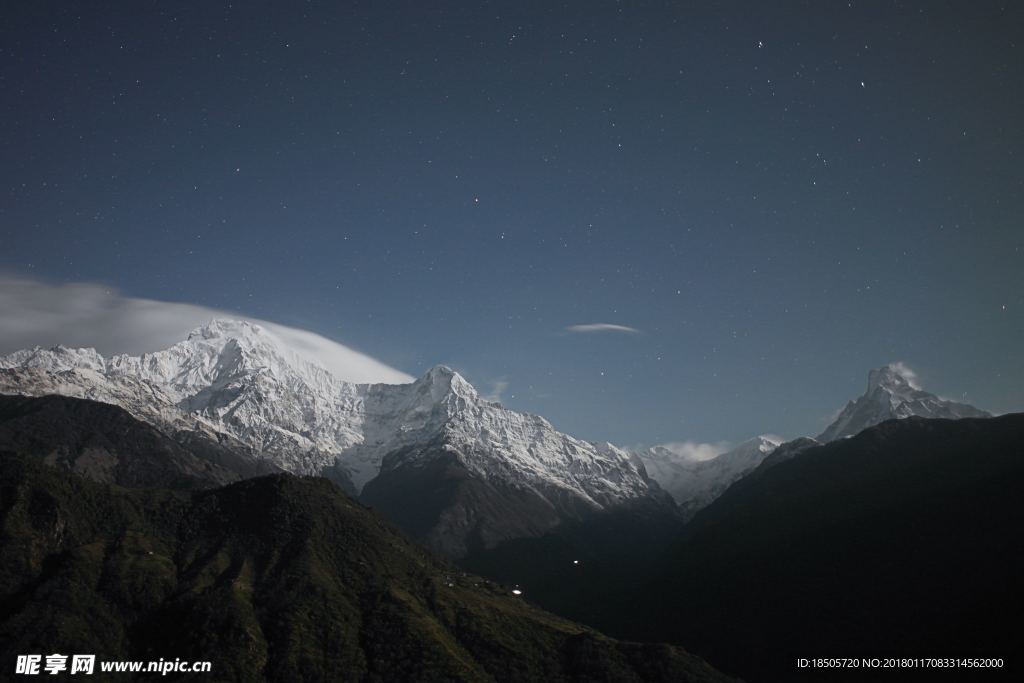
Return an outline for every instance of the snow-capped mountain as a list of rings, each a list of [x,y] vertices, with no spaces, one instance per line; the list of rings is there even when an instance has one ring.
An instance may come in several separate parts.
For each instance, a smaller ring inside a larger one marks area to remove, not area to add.
[[[438,456],[453,457],[468,475],[530,493],[540,506],[554,510],[570,508],[597,510],[659,492],[626,452],[608,444],[595,444],[560,433],[542,417],[515,412],[481,398],[469,383],[447,367],[435,367],[410,384],[355,384],[339,380],[323,368],[300,357],[257,324],[218,319],[192,332],[189,337],[165,350],[142,355],[105,358],[92,349],[35,348],[0,357],[0,392],[29,395],[60,394],[115,404],[173,434],[198,430],[243,448],[287,472],[330,476],[358,492],[382,472],[421,467]],[[548,526],[558,523],[560,515],[554,514]]]
[[[941,418],[992,417],[989,413],[973,406],[948,400],[922,390],[916,383],[914,374],[900,363],[893,363],[869,372],[867,390],[862,396],[847,403],[837,417],[822,434],[817,437],[817,441],[824,443],[856,434],[865,429],[890,419],[914,416],[929,418]]]
[[[758,466],[782,441],[777,437],[762,435],[741,443],[734,449],[709,457],[681,451],[670,446],[657,446],[635,453],[653,479],[674,498],[685,514],[690,515],[709,504],[720,495],[733,483]]]

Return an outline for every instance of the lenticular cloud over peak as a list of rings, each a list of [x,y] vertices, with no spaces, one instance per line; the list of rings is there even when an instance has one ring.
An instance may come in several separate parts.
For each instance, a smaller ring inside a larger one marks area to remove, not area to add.
[[[105,355],[124,353],[136,355],[163,349],[186,338],[191,331],[216,319],[247,320],[261,325],[301,356],[321,365],[343,380],[360,383],[405,383],[413,381],[412,377],[367,355],[312,332],[208,307],[125,296],[113,288],[94,283],[53,284],[16,276],[0,275],[0,354],[36,346],[91,347]]]

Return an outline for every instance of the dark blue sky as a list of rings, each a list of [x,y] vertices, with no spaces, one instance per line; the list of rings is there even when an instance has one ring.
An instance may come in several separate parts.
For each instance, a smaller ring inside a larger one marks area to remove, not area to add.
[[[1024,409],[1024,53],[1021,3],[929,2],[585,2],[190,3],[19,3],[6,8],[0,32],[0,192],[0,270],[52,282],[102,282],[131,295],[225,308],[322,333],[414,375],[442,361],[459,369],[484,392],[504,381],[506,405],[543,414],[566,432],[623,443],[744,438],[760,432],[816,433],[844,400],[862,391],[868,368],[901,359],[918,372],[926,388],[996,411]],[[642,332],[567,333],[567,325],[614,322]]]

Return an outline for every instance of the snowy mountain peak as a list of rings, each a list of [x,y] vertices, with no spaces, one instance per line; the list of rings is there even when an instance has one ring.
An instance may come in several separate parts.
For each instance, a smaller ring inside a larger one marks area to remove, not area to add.
[[[273,383],[293,390],[304,385],[317,392],[334,392],[341,383],[328,370],[298,354],[265,327],[248,321],[224,319],[216,319],[190,333],[186,339],[164,350],[136,357],[124,355],[115,356],[107,362],[108,374],[140,378],[160,385],[181,399],[208,393],[211,388],[221,389],[262,375],[264,383]]]
[[[880,388],[891,393],[903,393],[913,390],[919,390],[914,373],[901,363],[891,363],[880,368],[874,369],[869,372],[867,394]]]
[[[642,463],[651,477],[674,498],[686,514],[690,515],[709,504],[733,483],[755,468],[782,443],[782,438],[772,435],[762,435],[743,442],[730,450],[726,450],[721,446],[693,444],[668,444],[651,448],[634,454]]]
[[[729,453],[748,452],[769,453],[779,446],[783,441],[781,437],[765,434],[750,439],[741,443]]]
[[[902,363],[892,363],[869,372],[867,391],[860,397],[847,403],[829,427],[817,437],[818,442],[826,442],[854,435],[867,428],[889,419],[914,416],[932,418],[990,417],[990,414],[973,406],[944,399],[921,389],[912,370]]]
[[[442,379],[447,380],[459,374],[453,370],[454,369],[442,364],[431,367],[425,374],[425,376],[434,379]]]
[[[474,387],[457,372],[444,365],[439,365],[429,369],[416,383],[429,388],[431,395],[436,401],[449,394],[466,399],[476,399],[478,395]]]
[[[327,372],[318,365],[298,355],[265,327],[249,321],[226,319],[215,319],[209,323],[190,332],[187,339],[160,353],[165,354],[176,349],[187,355],[207,354],[211,353],[254,366],[279,366],[283,364],[308,371],[311,366]]]
[[[594,508],[649,494],[649,485],[624,452],[607,445],[596,445],[558,432],[542,417],[515,412],[483,399],[469,382],[448,366],[435,366],[411,384],[358,384],[340,380],[325,369],[302,358],[267,327],[245,321],[213,320],[165,350],[136,356],[121,355],[105,360],[93,350],[27,350],[0,359],[0,392],[27,394],[58,393],[121,405],[136,416],[174,432],[203,429],[241,444],[281,469],[299,474],[324,474],[344,481],[358,491],[385,470],[427,461],[443,451],[455,452],[468,470],[481,477],[504,479],[525,490],[548,491],[553,500],[574,499]]]
[[[229,319],[213,319],[207,324],[191,331],[187,338],[188,342],[200,339],[209,340],[224,338],[256,338],[267,333],[263,327],[250,321]]]
[[[80,348],[76,349],[59,345],[48,349],[36,346],[32,349],[20,350],[6,356],[0,356],[0,368],[13,368],[17,367],[32,368],[50,372],[62,372],[75,368],[84,368],[96,371],[103,371],[105,364],[103,357],[93,348]]]

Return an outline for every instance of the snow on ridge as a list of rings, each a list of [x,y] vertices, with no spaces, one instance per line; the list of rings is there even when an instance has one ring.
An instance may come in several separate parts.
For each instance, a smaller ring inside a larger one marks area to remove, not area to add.
[[[636,452],[635,457],[641,461],[649,474],[689,515],[709,504],[733,483],[754,469],[783,442],[783,438],[773,435],[762,435],[743,442],[730,450],[721,445],[704,444],[707,448],[701,449],[698,444],[692,444],[686,449],[657,446]],[[725,452],[713,453],[717,449]]]
[[[945,399],[920,389],[915,373],[902,362],[895,362],[869,372],[867,389],[863,395],[847,403],[834,420],[816,439],[823,443],[854,435],[865,429],[889,419],[915,416],[929,418],[991,417],[989,413],[970,405]]]
[[[179,429],[197,423],[210,430],[221,432],[263,454],[281,468],[299,474],[322,474],[333,469],[344,473],[359,490],[378,474],[386,454],[400,452],[395,466],[412,459],[437,455],[429,447],[440,439],[458,452],[468,468],[483,476],[501,475],[524,485],[542,484],[565,490],[598,507],[648,493],[649,484],[627,453],[610,445],[600,446],[558,432],[541,416],[515,412],[481,398],[475,388],[458,373],[442,365],[432,368],[414,382],[403,384],[360,384],[341,380],[319,364],[307,360],[266,325],[245,321],[217,319],[191,332],[187,338],[161,351],[134,356],[120,355],[105,360],[95,350],[35,349],[0,357],[0,390],[31,394],[60,393],[115,403],[146,420]]]

